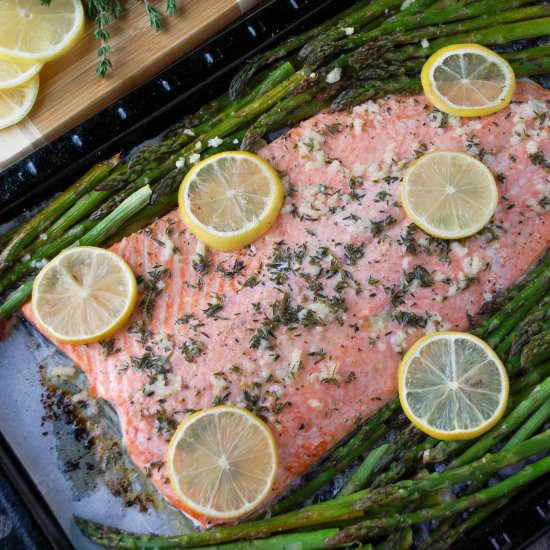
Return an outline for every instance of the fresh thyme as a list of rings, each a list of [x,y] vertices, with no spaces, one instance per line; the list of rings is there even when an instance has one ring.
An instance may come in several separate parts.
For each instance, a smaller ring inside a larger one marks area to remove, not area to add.
[[[230,280],[245,269],[245,263],[240,260],[236,259],[231,269],[226,269],[222,264],[218,265],[216,271],[222,273],[224,277]]]
[[[162,292],[164,288],[164,279],[171,276],[170,269],[159,265],[156,265],[148,274],[149,278],[143,281],[144,295],[140,303],[140,307],[142,308],[148,321],[151,321],[156,301],[158,297]]]
[[[121,347],[115,348],[115,340],[113,339],[109,339],[107,340],[103,340],[99,342],[103,350],[104,357],[108,357],[118,353],[121,351]]]
[[[206,317],[211,318],[217,319],[217,313],[223,309],[225,300],[225,295],[216,293],[214,295],[215,301],[208,303],[208,307],[202,310]]]
[[[390,214],[384,219],[378,221],[374,221],[370,220],[371,224],[370,230],[373,237],[377,237],[381,235],[385,228],[395,223],[396,219]]]
[[[113,19],[119,19],[122,14],[123,9],[121,0],[86,0],[84,4],[85,12],[86,16],[95,22],[95,29],[94,34],[100,45],[97,51],[97,55],[99,59],[96,71],[98,77],[102,78],[106,76],[107,72],[113,68],[112,63],[109,58],[111,51],[109,43],[111,36],[107,29]],[[162,14],[146,0],[142,0],[146,14],[152,29],[158,32],[164,28],[164,23]],[[174,15],[177,9],[177,0],[166,0],[166,14],[170,16]],[[41,0],[42,5],[49,6],[52,0]]]
[[[398,322],[402,326],[407,326],[424,328],[427,324],[427,319],[413,312],[398,310],[392,313],[392,318]]]
[[[356,245],[349,243],[344,246],[344,254],[348,264],[351,265],[356,265],[359,260],[364,256],[365,252],[363,243]]]
[[[193,363],[196,359],[202,355],[203,351],[203,345],[198,341],[192,338],[184,341],[180,347],[180,350],[183,354],[187,362]]]

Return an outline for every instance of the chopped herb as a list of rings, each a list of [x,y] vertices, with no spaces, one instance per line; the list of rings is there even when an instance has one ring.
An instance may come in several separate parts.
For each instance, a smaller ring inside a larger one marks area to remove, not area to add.
[[[140,307],[144,310],[147,321],[151,321],[156,301],[158,297],[162,292],[164,288],[164,279],[171,276],[171,272],[170,269],[156,264],[148,274],[149,278],[143,281],[143,286],[145,293],[140,303]]]
[[[104,356],[108,357],[120,352],[121,348],[120,347],[116,348],[115,347],[115,340],[113,339],[109,339],[107,340],[103,340],[99,342],[102,348]]]
[[[203,344],[192,338],[188,340],[185,340],[179,348],[188,362],[193,363],[203,352]]]
[[[249,346],[253,349],[258,349],[263,342],[267,342],[271,338],[275,338],[274,330],[275,326],[273,322],[268,319],[261,324],[259,329],[254,333],[249,342]]]
[[[356,245],[349,243],[344,246],[344,251],[347,262],[350,265],[356,265],[359,260],[364,256],[365,252],[363,243]]]
[[[394,285],[386,286],[384,287],[384,291],[390,296],[390,300],[393,307],[397,307],[405,303],[404,296],[404,291],[397,289],[395,283]]]
[[[326,353],[322,347],[321,349],[310,352],[306,355],[314,357],[318,357],[317,361],[313,364],[317,364],[326,358]]]
[[[424,328],[427,324],[427,319],[413,312],[408,312],[399,310],[392,313],[392,318],[397,321],[400,325],[405,326],[419,327]]]
[[[371,224],[370,230],[373,237],[380,236],[383,232],[385,228],[395,223],[396,220],[391,214],[382,220],[378,221],[374,221],[370,220]]]
[[[212,402],[214,406],[218,406],[222,405],[226,403],[230,396],[231,392],[229,392],[222,396],[215,396]]]
[[[191,320],[195,318],[195,315],[192,313],[187,313],[181,317],[176,320],[175,323],[179,325],[188,324]]]
[[[550,161],[547,160],[543,152],[542,151],[538,151],[536,152],[528,155],[532,163],[537,166],[541,167],[545,169],[550,169]]]
[[[222,273],[223,273],[224,277],[230,280],[236,275],[243,271],[245,268],[245,263],[240,260],[235,259],[234,263],[231,269],[227,270],[224,268],[222,264],[218,265],[216,271]]]
[[[434,285],[434,281],[430,273],[424,266],[420,265],[416,265],[412,270],[405,275],[403,287],[406,288],[412,284],[416,280],[418,281],[421,287],[430,287]]]
[[[201,254],[197,254],[195,259],[193,259],[192,264],[193,269],[201,276],[206,275],[209,271],[212,265],[212,261],[206,256]]]
[[[368,280],[368,284],[372,286],[376,286],[380,281],[371,275],[370,275]]]
[[[346,383],[350,384],[352,382],[356,379],[356,376],[354,371],[350,371],[347,376],[346,379]]]
[[[397,242],[405,247],[405,252],[412,255],[417,255],[417,244],[414,238],[415,233],[418,231],[418,227],[414,224],[409,224],[406,229],[405,234],[401,234],[400,238]]]
[[[289,401],[285,401],[287,402],[279,402],[273,405],[272,410],[273,413],[277,415],[281,414],[286,407],[289,407],[293,404]]]
[[[347,310],[347,307],[345,299],[342,295],[338,294],[333,296],[332,296],[328,303],[329,309],[330,307],[331,312],[335,314],[341,311],[344,312]]]
[[[169,417],[164,407],[162,407],[156,411],[155,416],[155,428],[158,434],[163,435],[166,439],[170,439],[174,433],[178,426],[178,424],[173,418]]]
[[[138,334],[140,337],[141,344],[145,345],[148,340],[152,338],[152,333],[147,327],[144,320],[140,319],[141,320],[134,321],[128,328],[128,334]]]
[[[249,276],[244,283],[242,288],[252,288],[258,285],[260,283],[259,282],[256,276]]]
[[[217,319],[217,313],[223,309],[225,300],[225,296],[222,294],[214,293],[215,301],[208,303],[208,307],[202,310],[205,315],[209,318],[213,318]]]

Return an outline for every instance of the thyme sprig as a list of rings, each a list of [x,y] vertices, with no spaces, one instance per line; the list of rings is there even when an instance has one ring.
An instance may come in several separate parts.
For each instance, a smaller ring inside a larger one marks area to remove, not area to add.
[[[112,70],[113,66],[109,56],[112,50],[109,41],[111,37],[107,28],[113,19],[118,19],[122,14],[123,10],[121,0],[85,0],[84,5],[86,16],[95,22],[95,29],[94,34],[100,45],[96,52],[99,59],[96,69],[97,77],[104,78],[108,71]],[[141,0],[144,5],[145,12],[149,20],[151,28],[157,32],[162,30],[165,26],[163,15],[157,8],[150,4],[148,0]],[[170,16],[174,15],[177,9],[177,0],[166,0],[166,14]],[[41,0],[42,5],[49,6],[52,0]]]

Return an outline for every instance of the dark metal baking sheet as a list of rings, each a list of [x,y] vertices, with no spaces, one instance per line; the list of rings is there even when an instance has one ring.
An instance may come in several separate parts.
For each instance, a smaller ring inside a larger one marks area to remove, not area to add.
[[[125,152],[165,130],[175,121],[223,91],[237,68],[246,58],[285,36],[312,26],[352,4],[354,0],[267,0],[197,49],[111,106],[0,173],[0,225],[62,190],[91,164],[120,151]],[[78,513],[134,530],[168,531],[178,526],[176,519],[122,509],[121,501],[100,488],[93,491],[75,492],[74,484],[61,471],[59,439],[44,428],[43,390],[38,363],[61,361],[61,355],[28,326],[20,322],[6,341],[0,342],[0,465],[12,481],[54,548],[66,550],[72,545],[79,550],[97,548],[83,538],[72,521],[72,513]],[[520,495],[501,511],[490,518],[461,544],[461,548],[492,549],[522,548],[550,529],[550,477]]]

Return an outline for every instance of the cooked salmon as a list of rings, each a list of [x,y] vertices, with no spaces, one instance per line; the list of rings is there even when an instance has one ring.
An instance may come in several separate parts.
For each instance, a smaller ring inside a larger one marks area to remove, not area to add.
[[[432,109],[423,97],[391,97],[362,104],[348,113],[320,113],[262,149],[259,153],[283,174],[287,197],[280,216],[269,232],[251,246],[232,254],[207,250],[185,229],[176,210],[112,247],[129,262],[141,284],[141,302],[127,326],[105,344],[58,346],[86,372],[93,395],[111,402],[118,412],[124,439],[135,464],[148,472],[161,493],[187,514],[193,515],[177,500],[169,484],[165,464],[167,445],[175,427],[192,411],[224,403],[246,407],[269,423],[278,443],[280,464],[272,496],[276,498],[369,416],[397,394],[397,369],[402,353],[424,333],[437,330],[466,330],[482,305],[522,276],[550,245],[549,176],[544,159],[550,159],[549,92],[531,83],[519,83],[513,103],[501,112],[479,119],[455,119]],[[406,167],[424,152],[440,149],[465,151],[481,159],[494,172],[499,187],[499,205],[492,221],[478,235],[451,243],[428,236],[408,221],[400,203],[400,181]],[[207,518],[194,516],[205,526]],[[32,320],[29,304],[24,313]]]

